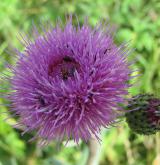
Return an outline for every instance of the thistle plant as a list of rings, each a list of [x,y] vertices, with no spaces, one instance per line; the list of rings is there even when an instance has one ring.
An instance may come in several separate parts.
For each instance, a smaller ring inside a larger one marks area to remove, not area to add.
[[[24,133],[34,131],[35,135],[32,139],[41,139],[41,144],[47,144],[54,139],[60,141],[64,139],[68,140],[72,139],[77,143],[81,139],[87,142],[92,136],[96,137],[98,139],[102,127],[107,127],[116,121],[118,115],[121,111],[119,104],[123,103],[126,95],[128,94],[128,89],[130,86],[128,82],[131,78],[130,64],[127,60],[127,56],[130,52],[124,43],[119,46],[115,44],[112,32],[112,27],[99,23],[92,29],[86,21],[81,27],[80,25],[74,26],[72,22],[72,17],[70,17],[63,26],[59,20],[54,28],[52,25],[49,29],[42,28],[42,32],[38,32],[38,28],[34,27],[33,34],[33,41],[28,39],[24,39],[24,51],[20,51],[16,50],[16,55],[18,59],[14,66],[9,66],[13,76],[8,78],[11,85],[11,89],[8,98],[11,102],[11,106],[10,111],[18,116],[18,124],[25,126]]]

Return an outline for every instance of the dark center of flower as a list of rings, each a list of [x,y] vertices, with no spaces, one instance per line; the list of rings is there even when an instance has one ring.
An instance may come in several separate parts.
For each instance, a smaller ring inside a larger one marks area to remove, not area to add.
[[[77,69],[78,71],[79,65],[74,59],[75,58],[73,58],[69,56],[64,56],[63,58],[58,61],[53,63],[50,66],[49,64],[48,74],[53,77],[57,77],[58,75],[58,77],[64,79],[62,80],[66,80],[70,77],[74,77],[74,73]]]
[[[39,102],[41,106],[45,106],[45,102],[42,96],[41,96],[37,99],[39,99]]]
[[[37,95],[39,96],[35,97],[37,100],[35,107],[35,109],[39,109],[46,106],[46,103],[43,97],[44,96]]]

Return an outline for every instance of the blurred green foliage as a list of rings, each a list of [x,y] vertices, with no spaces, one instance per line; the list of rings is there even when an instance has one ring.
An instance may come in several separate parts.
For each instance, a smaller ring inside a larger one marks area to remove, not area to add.
[[[120,43],[125,41],[129,42],[131,47],[136,49],[129,58],[131,61],[136,60],[133,66],[134,70],[141,74],[138,78],[133,80],[134,85],[130,90],[130,94],[133,95],[142,92],[150,92],[160,96],[160,13],[160,0],[87,0],[33,0],[0,0],[0,71],[5,73],[5,61],[14,62],[14,57],[9,56],[4,52],[10,45],[20,49],[23,49],[17,38],[19,32],[28,32],[31,28],[33,20],[37,25],[40,21],[44,21],[48,20],[55,24],[57,18],[60,17],[64,20],[66,13],[75,13],[82,24],[84,17],[88,16],[90,24],[93,26],[101,19],[107,19],[117,29],[116,36],[116,42]],[[27,143],[31,135],[27,134],[21,137],[21,131],[12,128],[9,123],[15,123],[15,119],[11,119],[6,122],[3,120],[9,115],[6,106],[1,106],[0,112],[7,112],[0,114],[0,165],[85,165],[89,154],[89,148],[87,144],[81,143],[79,147],[76,147],[71,141],[67,147],[58,145],[55,141],[49,146],[42,149],[38,147],[36,143]],[[156,159],[158,141],[155,136],[148,137],[144,137],[133,134],[128,128],[127,125],[122,123],[121,127],[110,129],[102,132],[102,142],[98,157],[100,165],[156,165]],[[0,103],[6,102],[1,98]],[[1,86],[8,85],[1,82]]]

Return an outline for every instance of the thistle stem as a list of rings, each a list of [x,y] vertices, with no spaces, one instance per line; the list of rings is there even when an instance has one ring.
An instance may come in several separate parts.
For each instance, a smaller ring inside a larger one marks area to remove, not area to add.
[[[99,165],[99,161],[100,157],[101,149],[100,145],[96,139],[91,139],[89,142],[89,154],[87,162],[87,165]]]

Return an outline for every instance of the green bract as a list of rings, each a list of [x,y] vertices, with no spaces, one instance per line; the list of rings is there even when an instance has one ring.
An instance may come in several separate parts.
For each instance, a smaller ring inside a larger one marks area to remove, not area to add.
[[[158,131],[160,130],[160,99],[156,98],[152,95],[148,94],[139,94],[141,95],[134,96],[128,103],[127,110],[129,110],[130,111],[126,113],[126,120],[130,128],[135,132],[139,134],[150,135],[150,134],[154,134]]]

